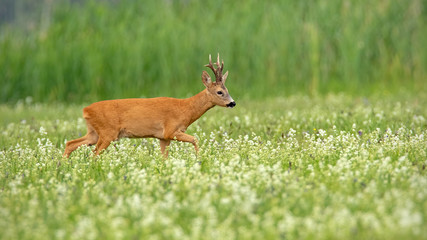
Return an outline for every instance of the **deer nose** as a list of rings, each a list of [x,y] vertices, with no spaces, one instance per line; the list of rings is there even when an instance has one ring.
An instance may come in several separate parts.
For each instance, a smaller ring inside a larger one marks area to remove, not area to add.
[[[232,108],[236,106],[236,103],[233,101],[226,105],[227,107]]]

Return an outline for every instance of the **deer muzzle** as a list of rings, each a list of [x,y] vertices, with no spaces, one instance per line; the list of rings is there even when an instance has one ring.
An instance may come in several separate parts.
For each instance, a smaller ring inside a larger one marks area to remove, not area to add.
[[[233,101],[229,103],[226,105],[226,107],[231,108],[235,107],[236,105],[237,104]]]

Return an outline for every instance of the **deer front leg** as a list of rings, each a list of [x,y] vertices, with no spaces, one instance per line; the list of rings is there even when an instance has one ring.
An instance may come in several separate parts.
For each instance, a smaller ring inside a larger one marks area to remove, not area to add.
[[[181,132],[177,132],[173,138],[179,141],[192,143],[195,149],[197,155],[198,152],[197,139],[194,137],[185,133]]]
[[[166,158],[168,157],[168,150],[166,149],[170,144],[170,140],[162,139],[160,139],[160,146],[163,157]]]

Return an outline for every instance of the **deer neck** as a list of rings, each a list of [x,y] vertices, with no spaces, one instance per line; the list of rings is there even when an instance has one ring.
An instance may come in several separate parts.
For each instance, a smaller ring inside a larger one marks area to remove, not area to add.
[[[189,98],[185,99],[187,101],[190,120],[190,124],[197,120],[199,118],[207,111],[213,107],[215,106],[210,100],[208,96],[209,92],[208,94],[207,88],[199,93]]]

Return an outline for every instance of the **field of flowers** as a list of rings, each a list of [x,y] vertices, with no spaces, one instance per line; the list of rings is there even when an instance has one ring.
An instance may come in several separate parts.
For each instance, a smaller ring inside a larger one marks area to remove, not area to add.
[[[199,139],[200,153],[196,156],[192,144],[172,142],[170,149],[170,157],[165,160],[161,157],[158,141],[153,139],[123,139],[110,146],[100,157],[93,157],[89,147],[81,147],[68,159],[61,159],[65,141],[85,134],[85,125],[81,115],[81,106],[34,104],[28,99],[15,105],[0,105],[0,239],[427,239],[427,96],[377,98],[357,98],[336,95],[320,98],[292,97],[255,102],[242,100],[234,109],[213,108],[187,130]]]

